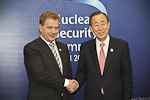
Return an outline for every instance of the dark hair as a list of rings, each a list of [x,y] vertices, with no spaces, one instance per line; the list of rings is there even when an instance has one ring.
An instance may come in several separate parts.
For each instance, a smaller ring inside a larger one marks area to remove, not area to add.
[[[90,27],[91,25],[91,21],[92,17],[97,16],[95,15],[103,14],[106,18],[108,23],[109,21],[109,20],[108,16],[104,13],[100,11],[97,11],[93,13],[90,15],[89,22]]]
[[[40,17],[40,22],[39,23],[43,26],[45,21],[47,21],[45,20],[49,18],[60,21],[60,18],[57,13],[52,12],[48,11],[47,11],[43,13],[42,13]]]

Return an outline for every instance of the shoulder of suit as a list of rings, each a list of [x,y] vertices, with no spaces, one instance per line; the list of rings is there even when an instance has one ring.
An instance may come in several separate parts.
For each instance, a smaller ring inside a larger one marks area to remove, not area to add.
[[[56,44],[67,45],[59,41],[56,41]]]
[[[128,42],[122,39],[117,38],[113,37],[110,37],[110,41],[120,44],[124,44],[128,43]]]
[[[41,38],[37,38],[33,40],[25,45],[24,47],[29,46],[33,46],[37,45],[38,40],[39,41],[43,41],[39,39]]]
[[[82,43],[81,45],[85,45],[90,44],[95,42],[95,39],[93,39]]]
[[[67,44],[61,43],[63,42],[56,41],[56,45],[60,47],[67,47]]]
[[[91,48],[92,46],[92,49],[94,45],[95,47],[96,41],[95,43],[95,39],[93,39],[82,43],[81,46],[83,48]]]

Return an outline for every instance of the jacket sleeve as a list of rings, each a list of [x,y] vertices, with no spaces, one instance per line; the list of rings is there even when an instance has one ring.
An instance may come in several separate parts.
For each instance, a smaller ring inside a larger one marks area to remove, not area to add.
[[[85,53],[83,45],[81,45],[80,53],[80,57],[78,63],[78,68],[76,73],[75,78],[78,82],[80,87],[83,85],[86,79],[86,74],[87,70],[86,67],[85,56],[84,51]]]
[[[132,72],[132,66],[130,56],[129,47],[127,42],[126,42],[123,48],[122,63],[122,69],[123,77],[124,91],[124,100],[131,100],[132,96],[133,87]]]

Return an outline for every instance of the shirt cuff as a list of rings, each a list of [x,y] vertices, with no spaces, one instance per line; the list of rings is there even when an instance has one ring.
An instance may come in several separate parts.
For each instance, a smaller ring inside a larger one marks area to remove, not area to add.
[[[69,85],[69,80],[65,78],[65,80],[64,87],[68,87]]]

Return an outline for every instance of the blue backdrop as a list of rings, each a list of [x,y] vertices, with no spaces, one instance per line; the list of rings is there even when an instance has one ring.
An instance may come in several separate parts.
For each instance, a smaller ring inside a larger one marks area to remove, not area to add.
[[[133,100],[150,100],[150,60],[149,62],[150,56],[150,39],[149,41],[150,33],[150,1],[148,0],[1,0],[0,5],[0,100],[26,100],[28,85],[28,80],[24,65],[23,53],[23,49],[24,45],[36,38],[39,37],[39,31],[38,27],[39,21],[39,16],[44,12],[48,10],[59,14],[61,18],[60,29],[58,40],[62,42],[67,44],[70,52],[70,57],[72,65],[73,75],[76,73],[79,54],[80,48],[80,44],[84,42],[94,38],[93,34],[89,30],[88,23],[89,15],[94,12],[100,10],[108,15],[111,23],[110,34],[111,36],[126,40],[129,44],[133,69],[133,82],[134,87],[133,96]],[[84,85],[75,95],[75,100],[83,100],[84,94]]]

